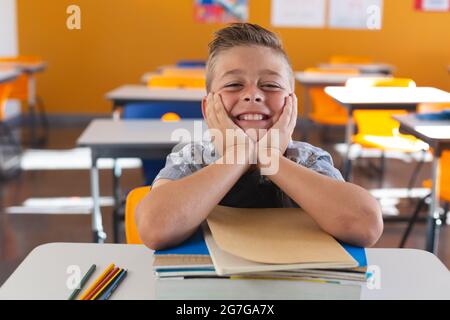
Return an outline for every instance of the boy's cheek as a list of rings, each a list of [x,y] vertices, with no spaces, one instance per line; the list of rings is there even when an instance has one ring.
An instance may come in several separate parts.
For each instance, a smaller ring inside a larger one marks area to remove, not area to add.
[[[232,107],[236,102],[236,98],[232,95],[228,93],[224,92],[219,92],[222,98],[223,103],[226,110],[229,112],[231,111]]]
[[[286,101],[286,99],[288,96],[287,94],[283,93],[284,94],[279,94],[273,95],[267,100],[267,104],[270,108],[274,114],[277,114],[279,112],[281,113]]]

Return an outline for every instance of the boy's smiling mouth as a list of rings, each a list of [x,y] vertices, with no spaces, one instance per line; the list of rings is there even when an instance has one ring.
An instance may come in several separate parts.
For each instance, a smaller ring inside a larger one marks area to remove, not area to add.
[[[246,112],[237,115],[233,117],[233,120],[239,127],[244,128],[263,128],[267,129],[271,123],[271,116],[267,114],[259,112]]]

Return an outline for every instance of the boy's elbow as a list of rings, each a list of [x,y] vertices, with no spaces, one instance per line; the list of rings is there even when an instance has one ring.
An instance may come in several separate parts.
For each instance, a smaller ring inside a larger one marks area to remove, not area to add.
[[[163,228],[158,227],[156,221],[153,221],[152,216],[151,208],[146,208],[142,203],[137,206],[135,213],[137,231],[140,238],[144,245],[153,250],[160,250],[164,248],[164,237],[160,232]]]
[[[381,209],[377,202],[376,205],[372,205],[365,209],[361,223],[356,226],[354,225],[357,241],[359,246],[364,247],[371,247],[375,245],[378,241],[382,234],[384,225],[383,222]]]
[[[339,226],[337,238],[349,244],[365,248],[374,246],[381,236],[383,231],[383,223],[381,210],[375,199],[375,203],[369,200],[368,205],[359,208],[357,215],[356,216],[353,208],[353,214],[343,214],[339,219]]]

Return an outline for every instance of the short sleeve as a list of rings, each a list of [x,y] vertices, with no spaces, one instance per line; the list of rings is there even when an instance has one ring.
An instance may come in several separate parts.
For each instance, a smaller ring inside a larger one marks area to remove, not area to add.
[[[316,172],[324,175],[339,181],[344,181],[343,177],[339,170],[334,167],[332,158],[330,154],[322,149],[303,142],[293,141],[289,145],[287,150],[285,156],[291,160],[299,164]]]
[[[177,180],[190,175],[206,166],[214,161],[215,158],[214,149],[207,144],[200,143],[194,142],[196,143],[190,143],[171,152],[167,157],[165,166],[154,179],[153,184],[158,180],[161,179]]]

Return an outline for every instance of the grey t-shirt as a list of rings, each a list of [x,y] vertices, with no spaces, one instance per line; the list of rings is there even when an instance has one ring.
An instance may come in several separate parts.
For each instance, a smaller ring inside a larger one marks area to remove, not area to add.
[[[267,177],[261,175],[259,170],[249,170],[242,176],[225,196],[219,204],[224,206],[246,208],[269,208],[292,207],[299,207],[295,202]],[[202,142],[193,142],[186,145],[177,151],[174,151],[167,156],[165,167],[159,173],[156,177],[153,183],[159,179],[164,179],[177,180],[190,175],[212,163],[219,159],[219,155],[215,152],[213,143],[207,141]],[[288,146],[284,156],[294,162],[319,173],[340,181],[344,181],[340,172],[333,166],[333,162],[330,154],[323,150],[304,142],[295,141],[291,141]]]

